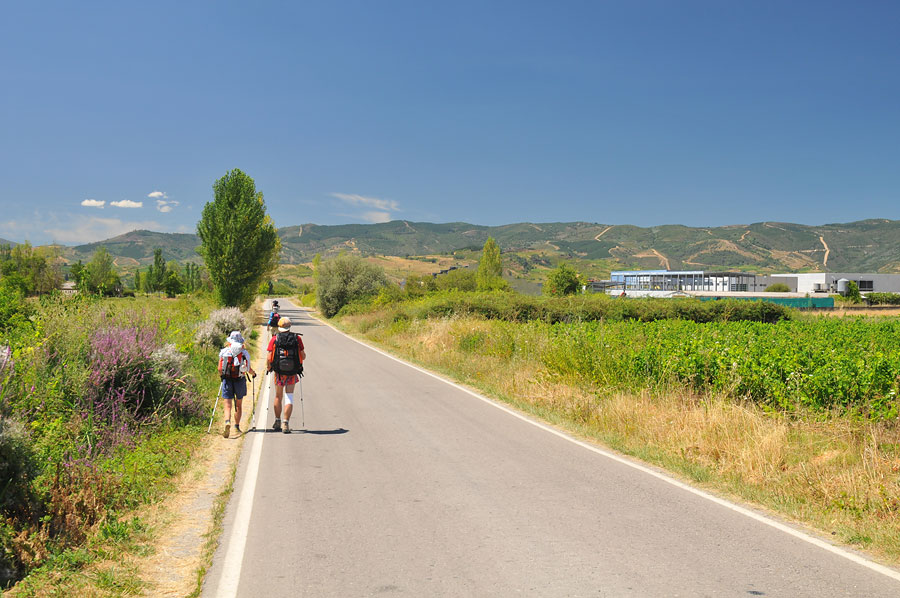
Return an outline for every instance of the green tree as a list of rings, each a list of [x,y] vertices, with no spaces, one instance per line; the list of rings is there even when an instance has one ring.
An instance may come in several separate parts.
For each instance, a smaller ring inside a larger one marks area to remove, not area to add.
[[[100,246],[95,252],[91,260],[85,267],[85,284],[87,292],[105,295],[111,295],[120,292],[120,279],[114,268],[112,258],[105,246]]]
[[[562,261],[557,268],[550,272],[543,287],[543,294],[553,296],[562,296],[580,293],[583,282],[578,272],[571,266]]]
[[[495,290],[508,288],[508,284],[501,278],[502,270],[501,252],[499,246],[493,238],[489,237],[483,247],[482,256],[476,272],[476,281],[478,290]]]
[[[136,292],[139,292],[141,289],[141,272],[139,269],[135,271],[134,278],[134,282],[133,287]]]
[[[324,315],[329,318],[337,314],[343,306],[354,300],[377,294],[380,288],[388,284],[388,279],[383,269],[355,256],[341,255],[333,259],[321,262],[318,270],[317,299],[318,305]]]
[[[845,296],[847,300],[853,303],[860,303],[862,299],[857,282],[850,280],[852,281],[848,281],[847,287],[847,291]]]
[[[437,290],[446,290],[473,291],[477,290],[476,271],[468,268],[459,268],[438,276],[434,279],[433,284]]]
[[[267,214],[262,193],[257,191],[253,179],[238,169],[234,169],[213,184],[214,200],[206,204],[197,228],[202,244],[198,250],[203,257],[220,302],[228,306],[249,307],[255,297],[261,281],[275,270],[280,249],[280,243],[275,226]]]

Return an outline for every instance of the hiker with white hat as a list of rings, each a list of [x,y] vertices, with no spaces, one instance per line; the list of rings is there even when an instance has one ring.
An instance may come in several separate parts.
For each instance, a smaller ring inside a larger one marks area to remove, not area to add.
[[[281,431],[286,434],[290,433],[290,419],[293,407],[293,395],[295,387],[303,373],[303,362],[306,357],[304,345],[300,334],[291,332],[292,321],[286,317],[282,317],[278,323],[278,335],[271,337],[267,350],[267,371],[275,371],[274,378],[276,389],[274,404],[275,421],[273,427],[275,431]],[[282,421],[282,402],[284,402],[284,412]]]
[[[240,425],[242,414],[242,400],[246,394],[247,386],[245,375],[250,374],[255,378],[257,374],[252,367],[249,353],[244,347],[244,339],[239,331],[235,330],[228,336],[228,345],[220,351],[218,369],[222,381],[221,394],[223,399],[225,420],[223,437],[228,438],[230,434],[232,406],[234,400],[235,430],[239,435],[241,432]]]

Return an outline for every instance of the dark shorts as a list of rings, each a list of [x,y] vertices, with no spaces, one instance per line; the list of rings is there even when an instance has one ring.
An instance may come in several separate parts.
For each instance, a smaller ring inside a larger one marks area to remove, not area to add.
[[[246,394],[247,387],[246,384],[246,378],[242,377],[237,379],[225,378],[223,382],[222,395],[223,399],[242,399]]]

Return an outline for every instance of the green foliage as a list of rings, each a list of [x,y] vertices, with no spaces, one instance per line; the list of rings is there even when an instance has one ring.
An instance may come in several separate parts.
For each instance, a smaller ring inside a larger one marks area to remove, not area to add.
[[[105,246],[100,246],[95,252],[93,257],[83,271],[81,291],[85,292],[107,296],[119,294],[121,290],[121,281],[113,266],[113,260]]]
[[[59,256],[59,249],[55,246],[34,248],[27,242],[11,248],[7,245],[0,247],[0,286],[18,290],[24,295],[42,295],[58,289],[63,279],[57,260]]]
[[[563,262],[549,274],[543,288],[544,294],[552,296],[562,296],[575,294],[581,292],[583,283],[579,274],[574,268]]]
[[[879,305],[900,305],[900,293],[895,293],[884,292],[880,293],[867,293],[866,299],[869,303]]]
[[[502,271],[501,252],[499,246],[493,237],[489,237],[484,245],[476,274],[476,281],[478,290],[485,291],[496,290],[500,290],[504,288],[504,282],[501,277]]]
[[[198,298],[163,301],[150,297],[121,301],[83,295],[67,298],[49,296],[39,302],[26,303],[0,289],[0,314],[5,330],[0,353],[0,586],[79,544],[108,513],[159,497],[173,474],[184,469],[205,411],[205,397],[214,396],[214,355],[193,347],[191,335],[197,323],[203,320],[212,305]],[[28,546],[41,546],[40,551],[30,552]]]
[[[383,269],[367,262],[362,258],[344,255],[330,260],[323,261],[317,270],[317,303],[322,312],[326,317],[330,318],[337,314],[343,307],[349,303],[378,293],[381,288],[387,285],[388,281]]]
[[[858,284],[854,281],[850,280],[852,281],[848,281],[847,287],[847,291],[845,297],[849,302],[856,303],[860,303],[862,300],[859,289]]]
[[[899,406],[897,373],[900,369],[900,350],[895,340],[900,332],[900,322],[853,319],[820,319],[766,324],[755,322],[718,322],[700,323],[681,320],[668,320],[645,323],[633,322],[590,322],[553,325],[549,331],[552,339],[542,357],[546,366],[558,374],[621,390],[656,389],[664,391],[674,385],[702,393],[709,392],[752,400],[775,410],[792,411],[806,409],[824,413],[850,413],[872,419],[897,419]]]
[[[787,284],[781,283],[774,283],[765,288],[764,292],[782,293],[786,292],[790,292],[790,288]]]
[[[435,290],[444,291],[475,291],[477,288],[476,271],[466,268],[460,268],[434,277],[433,281]]]
[[[538,297],[509,293],[487,292],[482,293],[442,292],[397,304],[393,309],[404,312],[409,319],[463,315],[475,315],[486,318],[514,322],[527,322],[536,320],[546,322],[612,321],[681,319],[703,322],[748,320],[769,323],[791,318],[791,309],[770,302],[726,300],[705,302],[694,299],[635,299],[626,301],[616,300],[600,294],[562,297]]]
[[[249,307],[256,295],[259,285],[277,267],[280,244],[276,229],[271,219],[267,214],[262,193],[257,191],[253,179],[238,169],[234,169],[214,183],[214,200],[206,204],[197,230],[202,242],[199,251],[203,257],[221,303],[228,306]]]

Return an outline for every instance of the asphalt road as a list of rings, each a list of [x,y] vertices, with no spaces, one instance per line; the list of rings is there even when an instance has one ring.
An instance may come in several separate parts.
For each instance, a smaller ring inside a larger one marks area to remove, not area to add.
[[[819,544],[804,534],[708,496],[527,421],[465,391],[359,344],[296,310],[286,309],[307,346],[306,376],[303,380],[305,427],[297,404],[291,434],[251,432],[246,440],[220,543],[203,588],[203,596],[274,598],[284,596],[589,596],[598,597],[667,596],[900,597],[900,575],[850,553]]]

